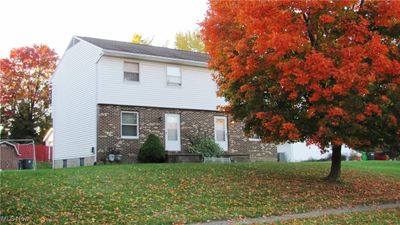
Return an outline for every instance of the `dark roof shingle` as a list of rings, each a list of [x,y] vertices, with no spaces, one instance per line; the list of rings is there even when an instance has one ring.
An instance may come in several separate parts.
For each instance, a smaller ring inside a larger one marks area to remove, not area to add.
[[[207,62],[209,58],[207,54],[188,51],[172,49],[163,47],[149,46],[151,45],[136,44],[125,42],[95,38],[78,36],[78,38],[82,39],[88,42],[106,50],[118,51],[123,52],[139,54],[155,56],[188,60],[202,62]]]

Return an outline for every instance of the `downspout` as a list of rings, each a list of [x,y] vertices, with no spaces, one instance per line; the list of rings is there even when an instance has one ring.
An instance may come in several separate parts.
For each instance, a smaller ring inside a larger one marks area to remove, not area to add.
[[[96,99],[96,139],[94,149],[94,163],[98,164],[97,163],[97,155],[98,137],[99,119],[99,109],[98,102],[99,99],[98,94],[99,96],[98,89],[99,82],[98,75],[99,75],[98,72],[99,61],[100,61],[104,54],[104,50],[102,50],[95,64],[95,73],[96,81],[95,85]]]

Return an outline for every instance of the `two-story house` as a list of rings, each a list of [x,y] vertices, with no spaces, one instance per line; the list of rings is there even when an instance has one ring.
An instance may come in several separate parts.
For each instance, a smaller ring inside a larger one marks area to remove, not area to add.
[[[107,149],[114,148],[121,152],[123,162],[135,162],[140,147],[150,133],[156,134],[164,143],[167,154],[171,152],[187,152],[190,137],[201,135],[212,138],[228,153],[238,153],[249,154],[252,160],[276,159],[276,145],[261,143],[259,139],[246,137],[242,131],[241,124],[231,122],[229,116],[217,111],[217,106],[225,104],[224,99],[216,96],[217,87],[207,66],[208,55],[204,54],[159,47],[85,37],[73,37],[52,78],[52,96],[54,139],[53,164],[55,168],[94,164]]]

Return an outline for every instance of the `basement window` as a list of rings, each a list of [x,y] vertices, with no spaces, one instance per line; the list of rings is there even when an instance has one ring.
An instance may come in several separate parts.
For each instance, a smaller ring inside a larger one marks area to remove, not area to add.
[[[127,81],[132,81],[139,82],[139,65],[138,63],[128,62],[124,62],[124,80]]]
[[[80,166],[84,166],[84,158],[80,158]]]

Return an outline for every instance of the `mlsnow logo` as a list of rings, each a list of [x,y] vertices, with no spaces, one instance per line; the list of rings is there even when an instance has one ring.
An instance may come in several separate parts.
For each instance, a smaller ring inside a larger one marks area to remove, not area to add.
[[[3,222],[27,222],[29,221],[29,217],[25,216],[20,216],[8,215],[4,216],[6,215],[0,215],[0,223]]]

